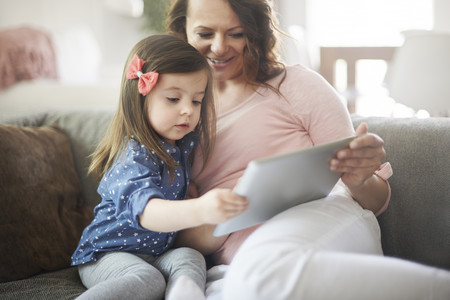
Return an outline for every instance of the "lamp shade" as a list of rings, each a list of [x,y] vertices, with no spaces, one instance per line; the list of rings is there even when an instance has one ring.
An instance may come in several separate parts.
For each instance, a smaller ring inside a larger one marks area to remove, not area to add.
[[[396,101],[417,110],[422,109],[427,110],[431,115],[448,116],[450,109],[450,34],[427,31],[420,31],[406,36],[404,44],[395,52],[387,81],[390,96]]]

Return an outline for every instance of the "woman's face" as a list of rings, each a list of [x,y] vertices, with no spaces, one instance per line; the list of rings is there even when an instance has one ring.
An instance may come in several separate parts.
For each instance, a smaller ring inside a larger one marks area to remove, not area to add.
[[[246,43],[246,38],[242,27],[238,17],[231,8],[227,0],[188,0],[188,6],[186,22],[186,31],[188,42],[203,54],[208,59],[209,63],[213,70],[215,79],[219,81],[223,81],[238,78],[243,72],[243,65],[244,59],[243,54]]]

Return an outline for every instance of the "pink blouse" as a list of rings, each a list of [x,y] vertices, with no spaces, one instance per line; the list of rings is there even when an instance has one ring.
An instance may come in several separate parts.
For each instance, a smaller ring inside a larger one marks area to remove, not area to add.
[[[267,88],[261,87],[247,99],[231,110],[218,117],[216,142],[211,159],[204,171],[199,173],[201,165],[195,162],[201,162],[200,153],[196,153],[196,158],[192,170],[192,180],[197,185],[200,195],[214,188],[233,188],[243,173],[249,161],[255,159],[305,148],[349,136],[355,133],[347,110],[337,93],[320,75],[300,65],[287,67],[286,77],[280,88],[282,96]],[[231,234],[222,246],[213,256],[216,264],[228,264],[241,244],[249,234],[255,230],[256,226]],[[283,75],[280,75],[267,82],[273,86],[277,87]]]

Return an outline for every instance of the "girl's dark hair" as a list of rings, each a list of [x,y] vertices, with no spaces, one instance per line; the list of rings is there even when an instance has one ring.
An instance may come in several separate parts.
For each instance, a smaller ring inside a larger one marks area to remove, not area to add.
[[[181,39],[170,35],[152,35],[138,42],[131,51],[127,59],[123,72],[119,102],[119,106],[103,138],[92,156],[92,162],[89,169],[99,180],[112,165],[132,137],[149,149],[153,150],[164,162],[172,175],[176,164],[172,157],[167,154],[161,142],[161,138],[151,126],[147,117],[147,108],[150,97],[141,95],[138,90],[138,80],[126,79],[125,72],[135,53],[145,61],[142,72],[156,71],[160,74],[179,73],[189,73],[204,70],[208,77],[208,82],[201,108],[200,120],[195,129],[200,138],[200,145],[204,158],[204,165],[209,158],[215,136],[215,113],[212,92],[212,79],[211,70],[205,58],[193,47]]]
[[[272,9],[270,0],[227,0],[232,9],[239,19],[244,30],[247,41],[247,44],[244,50],[244,63],[243,72],[246,80],[250,83],[262,84],[267,86],[266,81],[276,76],[285,71],[285,65],[278,60],[279,55],[278,34],[281,33],[276,24],[277,21]],[[167,21],[167,32],[187,41],[186,28],[186,18],[188,10],[189,0],[174,0],[169,11]],[[280,90],[276,88],[277,93]]]

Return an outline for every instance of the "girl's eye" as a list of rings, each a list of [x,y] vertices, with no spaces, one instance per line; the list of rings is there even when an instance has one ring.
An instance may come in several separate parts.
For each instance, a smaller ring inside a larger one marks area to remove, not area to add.
[[[180,98],[171,97],[167,97],[167,100],[171,102],[175,102],[174,103],[178,101],[179,99]]]
[[[194,105],[201,105],[202,103],[202,101],[198,100],[194,100],[192,101]]]

